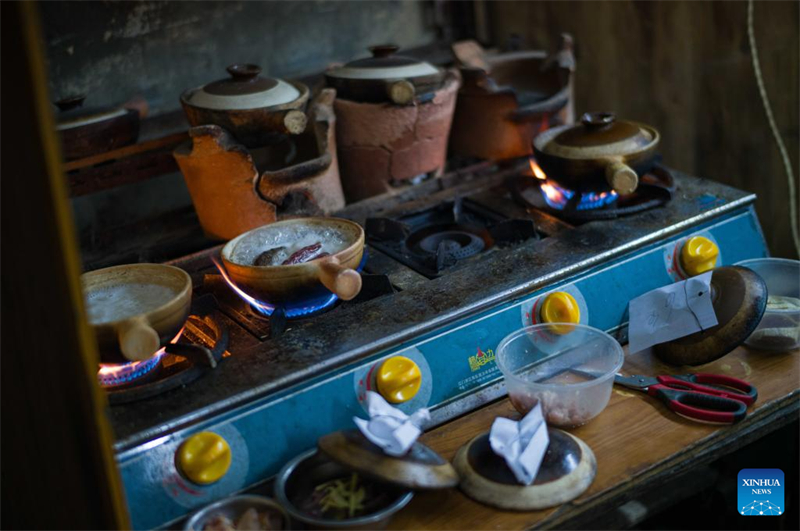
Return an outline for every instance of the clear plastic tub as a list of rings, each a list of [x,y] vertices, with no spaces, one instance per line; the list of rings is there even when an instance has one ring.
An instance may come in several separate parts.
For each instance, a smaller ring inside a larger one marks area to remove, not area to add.
[[[516,409],[524,415],[540,401],[548,425],[570,428],[582,425],[598,415],[606,406],[609,401],[615,374],[622,366],[624,359],[622,347],[613,337],[598,329],[583,325],[549,323],[533,325],[516,331],[502,340],[496,351],[496,362],[504,376],[509,398]]]
[[[745,342],[747,346],[755,349],[775,352],[791,350],[800,347],[800,261],[776,258],[763,258],[743,261],[736,264],[748,268],[760,275],[767,285],[768,297],[767,308],[758,326]]]

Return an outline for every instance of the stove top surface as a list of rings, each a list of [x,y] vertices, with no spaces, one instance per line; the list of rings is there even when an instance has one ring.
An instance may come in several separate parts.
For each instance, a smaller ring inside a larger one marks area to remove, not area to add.
[[[170,262],[192,274],[196,298],[210,294],[217,300],[213,316],[228,332],[228,350],[217,367],[190,384],[147,399],[113,406],[109,412],[117,438],[116,451],[123,451],[315,378],[455,321],[655,243],[697,224],[753,202],[756,196],[723,185],[670,170],[674,181],[674,198],[661,206],[611,220],[566,222],[544,208],[536,208],[514,196],[514,185],[528,162],[503,169],[486,163],[408,188],[390,196],[372,198],[352,205],[337,214],[368,226],[368,258],[364,268],[364,293],[356,300],[338,303],[314,316],[290,320],[259,315],[223,284],[211,258],[219,254],[220,246]]]

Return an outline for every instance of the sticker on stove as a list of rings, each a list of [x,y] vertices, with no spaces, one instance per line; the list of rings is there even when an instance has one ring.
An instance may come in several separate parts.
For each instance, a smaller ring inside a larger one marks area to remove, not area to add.
[[[222,437],[229,445],[232,458],[230,467],[223,477],[214,483],[207,485],[195,484],[184,477],[177,469],[175,462],[175,454],[185,438],[162,446],[147,457],[152,462],[149,468],[152,473],[151,479],[160,483],[167,496],[180,506],[190,509],[200,507],[244,488],[247,473],[249,466],[249,455],[247,445],[244,439],[237,429],[230,424],[214,427],[212,431]]]
[[[432,392],[432,372],[425,356],[417,348],[413,347],[399,352],[393,353],[381,359],[360,368],[354,372],[354,387],[357,399],[366,413],[366,391],[377,391],[375,375],[385,360],[397,356],[403,356],[412,360],[419,368],[421,375],[420,387],[415,396],[406,402],[392,405],[404,412],[410,414],[418,409],[429,405]]]
[[[571,295],[575,300],[580,311],[579,324],[587,325],[589,320],[589,313],[587,304],[581,292],[573,283],[569,285],[560,287],[537,297],[531,301],[520,305],[522,326],[528,326],[541,323],[541,306],[547,296],[556,292],[565,292]]]
[[[476,354],[469,357],[469,365],[471,372],[475,372],[479,370],[484,366],[495,361],[495,352],[491,349],[487,349],[484,351],[478,346]]]
[[[694,233],[664,247],[663,257],[666,270],[671,279],[675,282],[685,280],[690,277],[682,268],[680,256],[683,246],[691,237],[700,236],[708,239],[716,245],[719,253],[716,260],[717,266],[724,264],[721,248],[719,244],[710,232],[704,231],[702,232]]]

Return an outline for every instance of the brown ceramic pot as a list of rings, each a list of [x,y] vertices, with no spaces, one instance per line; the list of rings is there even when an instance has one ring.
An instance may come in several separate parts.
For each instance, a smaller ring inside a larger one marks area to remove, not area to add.
[[[660,136],[655,128],[640,123],[617,120],[611,112],[584,113],[580,124],[557,127],[543,132],[534,139],[534,151],[537,161],[549,178],[570,189],[581,192],[591,191],[598,192],[612,189],[621,194],[631,193],[637,188],[639,177],[652,168]]]
[[[361,226],[349,220],[334,218],[300,218],[277,222],[245,233],[230,241],[224,246],[221,252],[222,261],[231,280],[243,291],[257,300],[272,304],[300,301],[310,299],[325,293],[326,289],[344,300],[351,300],[361,291],[361,277],[356,270],[362,260],[365,236]],[[331,255],[299,264],[272,266],[260,266],[241,264],[232,261],[235,247],[243,239],[255,231],[263,230],[278,231],[292,226],[317,227],[337,230],[344,234],[348,242],[347,247]]]
[[[60,109],[57,128],[61,137],[64,160],[70,161],[109,151],[135,143],[138,138],[140,122],[140,111],[125,106],[101,109],[83,108],[85,94],[56,101],[56,106]]]
[[[192,279],[184,270],[171,266],[159,264],[130,264],[111,267],[84,273],[81,278],[84,294],[88,297],[101,291],[122,290],[125,286],[138,285],[154,286],[159,293],[150,293],[139,298],[138,307],[147,310],[110,321],[90,322],[97,339],[101,363],[121,363],[146,359],[150,357],[175,337],[184,325],[189,315],[192,292]]]
[[[327,85],[336,89],[339,98],[360,102],[369,103],[391,102],[402,105],[410,104],[416,101],[426,101],[441,87],[445,77],[444,71],[426,62],[395,54],[400,49],[395,45],[388,44],[369,47],[372,57],[353,61],[343,66],[328,70],[325,75]]]
[[[309,97],[308,87],[298,82],[259,77],[260,67],[250,64],[233,64],[226,69],[232,78],[217,81],[184,92],[180,99],[184,111],[191,126],[217,125],[227,130],[240,142],[250,148],[274,144],[289,135],[297,135],[305,130],[307,119],[304,111]]]

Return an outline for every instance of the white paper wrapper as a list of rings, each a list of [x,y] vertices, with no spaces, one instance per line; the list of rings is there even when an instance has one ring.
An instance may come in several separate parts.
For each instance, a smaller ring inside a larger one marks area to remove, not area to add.
[[[367,408],[370,419],[353,418],[356,425],[363,435],[373,443],[383,449],[386,454],[397,457],[404,455],[417,439],[422,432],[421,425],[430,418],[429,411],[425,408],[420,409],[409,416],[391,405],[378,393],[368,391],[366,398]]]
[[[531,485],[535,479],[549,444],[549,438],[546,424],[542,413],[541,404],[537,404],[525,417],[518,422],[502,417],[495,419],[490,432],[490,444],[493,451],[503,457],[519,482],[525,485]]]

